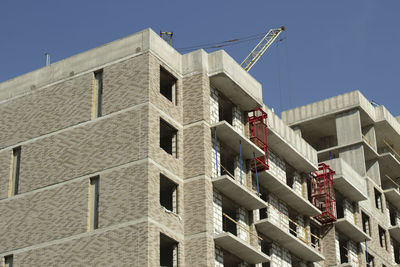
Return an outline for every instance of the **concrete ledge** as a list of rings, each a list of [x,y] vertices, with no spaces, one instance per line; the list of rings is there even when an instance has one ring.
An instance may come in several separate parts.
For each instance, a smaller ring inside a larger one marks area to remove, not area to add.
[[[223,232],[216,235],[214,239],[215,244],[234,255],[242,259],[246,262],[251,264],[255,264],[259,263],[268,262],[270,261],[270,257],[254,248],[246,242],[235,236],[231,233],[227,232]]]
[[[390,189],[384,190],[384,192],[386,199],[387,200],[393,205],[397,208],[400,209],[400,191],[397,189],[394,188]]]
[[[293,235],[273,223],[268,218],[256,222],[255,225],[258,231],[262,233],[269,238],[279,243],[279,245],[287,249],[292,253],[298,257],[307,261],[315,262],[317,261],[321,261],[325,259],[323,255],[318,252],[317,250],[306,244],[302,241]]]
[[[329,147],[329,148],[321,150],[317,152],[319,156],[325,158],[329,158],[329,153],[331,152],[335,154],[339,154],[339,150],[342,149],[352,146],[359,145],[363,145],[364,150],[365,160],[368,160],[375,159],[379,158],[379,155],[375,149],[364,140],[360,140],[355,142],[338,146]]]
[[[350,200],[356,202],[369,199],[366,192],[366,184],[364,179],[349,165],[343,160],[339,158],[334,159],[323,162],[331,167],[331,169],[335,171],[335,175],[333,177],[335,190],[337,190]]]
[[[318,160],[316,150],[290,128],[273,112],[266,106],[264,104],[263,109],[268,115],[268,143],[270,148],[284,158],[287,162],[298,170],[307,173],[317,170]]]
[[[210,126],[210,127],[214,135],[214,128],[218,129],[217,130],[217,138],[227,145],[239,155],[240,153],[240,140],[242,144],[242,153],[243,159],[249,159],[254,158],[254,153],[256,157],[264,155],[264,151],[263,151],[247,138],[243,135],[234,129],[232,125],[231,125],[225,121],[221,121],[214,124]]]
[[[400,163],[393,154],[387,152],[379,155],[379,162],[380,172],[383,177],[385,174],[391,177],[398,177],[400,172]]]
[[[268,171],[258,172],[259,179],[259,183],[264,187],[275,194],[283,201],[298,212],[304,215],[309,216],[313,216],[317,215],[322,212],[317,208],[310,202],[306,199],[299,195],[290,187],[272,174],[270,170],[266,170]]]
[[[347,236],[351,239],[356,242],[362,242],[366,240],[369,241],[371,240],[371,237],[363,232],[362,230],[353,223],[344,218],[340,218],[334,223],[336,227],[339,231]]]
[[[399,242],[400,242],[400,225],[395,225],[397,226],[392,226],[388,228],[388,230],[391,236]]]
[[[219,50],[208,55],[208,68],[211,86],[215,87],[217,89],[227,97],[235,104],[239,106],[244,111],[248,111],[262,106],[262,88],[260,83],[258,82],[249,74],[232,58],[223,50]]]
[[[248,210],[253,210],[267,207],[267,204],[260,198],[255,194],[228,175],[224,175],[219,177],[212,179],[213,186],[220,192],[241,206],[242,206]]]

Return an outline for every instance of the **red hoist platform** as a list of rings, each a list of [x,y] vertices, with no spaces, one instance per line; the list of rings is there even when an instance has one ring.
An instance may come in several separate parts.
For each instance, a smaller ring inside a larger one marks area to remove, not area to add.
[[[254,167],[253,163],[252,171],[255,172],[257,168],[258,172],[270,169],[269,168],[268,161],[268,154],[267,131],[267,119],[268,115],[260,108],[258,108],[249,112],[248,111],[249,128],[250,136],[250,140],[262,150],[264,151],[264,155],[256,158],[256,163]]]
[[[318,171],[312,172],[311,188],[311,193],[312,201],[313,205],[322,211],[322,214],[317,215],[313,217],[321,223],[321,224],[325,224],[336,221],[336,211],[335,196],[333,179],[334,171],[330,169],[329,165],[323,163],[318,164]]]

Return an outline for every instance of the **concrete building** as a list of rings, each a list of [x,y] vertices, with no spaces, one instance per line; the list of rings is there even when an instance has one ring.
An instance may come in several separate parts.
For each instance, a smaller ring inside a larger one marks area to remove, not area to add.
[[[323,244],[330,247],[329,252],[325,254],[325,266],[400,266],[400,193],[399,189],[400,163],[400,130],[400,123],[384,106],[371,104],[359,91],[355,91],[318,102],[283,112],[282,117],[284,121],[317,150],[319,162],[324,162],[330,165],[336,172],[334,178],[338,220],[330,227],[322,227],[324,233]],[[371,262],[366,265],[366,258]]]
[[[391,267],[399,258],[399,191],[385,177],[397,177],[395,173],[400,165],[397,152],[400,129],[398,122],[382,106],[374,108],[357,92],[333,101],[328,110],[319,108],[318,104],[285,112],[283,118],[293,129],[262,103],[262,86],[223,51],[210,53],[200,50],[181,55],[151,30],[147,30],[71,57],[0,84],[0,253],[4,266],[236,266],[343,266],[344,258],[363,267],[365,248],[360,242],[368,239],[368,251],[375,261]],[[322,225],[312,217],[322,213],[310,200],[310,173],[318,170],[318,161],[327,161],[336,172],[334,179],[339,219],[335,224]],[[264,149],[257,140],[249,115],[268,113],[268,149]],[[267,151],[267,171],[259,167]]]

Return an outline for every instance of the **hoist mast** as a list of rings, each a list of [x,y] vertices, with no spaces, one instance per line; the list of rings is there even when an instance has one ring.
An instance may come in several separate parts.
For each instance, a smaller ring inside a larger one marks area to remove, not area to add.
[[[243,61],[240,65],[248,72],[254,65],[264,53],[268,48],[275,40],[283,30],[284,32],[286,28],[283,25],[281,28],[277,29],[270,29],[268,33],[264,36],[254,49],[251,52]]]

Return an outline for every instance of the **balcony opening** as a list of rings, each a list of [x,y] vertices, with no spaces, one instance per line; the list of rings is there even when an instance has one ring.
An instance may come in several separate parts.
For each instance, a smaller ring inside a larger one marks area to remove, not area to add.
[[[233,104],[228,100],[221,96],[219,96],[218,104],[219,108],[219,121],[225,121],[232,125],[232,117]]]
[[[268,218],[267,217],[267,208],[263,208],[259,210],[259,214],[260,220]],[[261,191],[260,194],[261,192],[260,198],[266,202],[267,202],[267,195],[266,193]]]
[[[387,250],[387,246],[386,231],[380,226],[378,226],[379,238],[380,246],[385,249]]]
[[[162,174],[160,174],[160,203],[163,207],[172,212],[177,213],[178,208],[177,197],[177,191],[178,185],[172,181]]]
[[[316,224],[312,223],[310,225],[311,239],[311,243],[312,247],[318,250],[320,250],[321,246],[321,230]]]
[[[344,202],[342,196],[340,194],[336,193],[336,204],[337,218],[344,218]]]
[[[345,240],[341,237],[339,237],[339,246],[340,258],[340,262],[341,264],[346,263],[348,263],[348,253],[347,244],[347,240]]]
[[[237,226],[235,222],[237,206],[232,202],[226,198],[224,196],[222,203],[223,223],[223,231],[232,233],[233,235],[237,236]]]
[[[177,157],[177,135],[178,131],[176,129],[166,122],[164,120],[160,119],[160,147],[166,152],[171,155],[175,157]]]
[[[390,223],[393,227],[394,226],[398,223],[396,221],[397,217],[397,213],[395,208],[393,208],[393,206],[389,204],[388,209],[389,207]]]
[[[160,233],[160,266],[163,267],[177,267],[178,265],[178,242],[170,238],[165,235]]]
[[[382,200],[382,193],[380,192],[375,188],[374,187],[375,202],[376,208],[382,211],[383,211]]]
[[[176,104],[176,95],[177,79],[166,70],[162,67],[160,67],[160,93],[170,101],[174,104]]]
[[[221,175],[228,175],[232,178],[234,178],[234,161],[235,155],[234,153],[228,146],[221,144],[220,158],[221,170]]]
[[[363,232],[369,235],[371,235],[370,230],[370,219],[368,215],[366,215],[363,211],[362,213],[362,222]]]
[[[261,251],[265,254],[269,256],[271,256],[272,242],[265,239],[262,241],[261,242]],[[262,262],[262,267],[270,267],[270,262],[264,262],[263,264]]]

